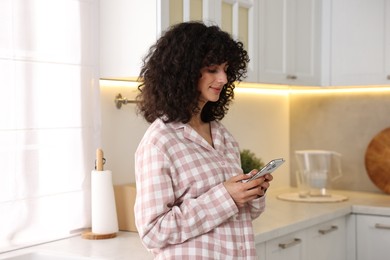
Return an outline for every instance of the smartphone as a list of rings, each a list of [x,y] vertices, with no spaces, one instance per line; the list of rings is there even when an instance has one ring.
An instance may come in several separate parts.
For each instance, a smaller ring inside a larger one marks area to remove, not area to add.
[[[286,161],[282,158],[277,158],[279,159],[274,159],[269,162],[263,167],[254,175],[249,179],[245,180],[245,182],[253,180],[261,177],[265,175],[266,174],[272,173],[275,170]]]

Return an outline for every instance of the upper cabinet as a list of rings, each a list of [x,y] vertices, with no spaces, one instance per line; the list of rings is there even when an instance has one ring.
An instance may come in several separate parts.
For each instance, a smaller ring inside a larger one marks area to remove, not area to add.
[[[390,0],[332,0],[331,22],[331,85],[372,84],[390,84]]]
[[[259,73],[258,82],[297,85],[318,85],[322,86],[335,85],[345,85],[390,84],[390,29],[390,0],[289,0],[260,0],[259,11]]]
[[[142,65],[142,59],[152,44],[160,37],[162,32],[172,25],[184,21],[201,20],[208,24],[217,24],[224,30],[232,34],[234,38],[243,42],[251,59],[248,68],[248,81],[256,81],[258,68],[256,63],[257,51],[257,23],[255,12],[255,0],[158,0],[154,1],[134,0],[118,0],[114,2],[107,0],[100,0],[100,78],[133,78],[138,76]]]
[[[244,81],[257,82],[258,66],[257,60],[258,54],[258,20],[257,9],[258,1],[254,0],[217,0],[215,1],[209,0],[210,6],[210,10],[214,9],[214,15],[209,17],[204,17],[204,21],[211,20],[216,22],[224,31],[228,32],[236,39],[242,42],[249,55],[250,61],[248,65],[248,72],[246,80]]]
[[[149,47],[154,43],[161,32],[162,20],[162,8],[158,1],[126,0],[118,0],[114,1],[108,0],[100,0],[100,39],[99,43],[100,47],[100,78],[119,78],[138,77],[142,62],[142,58],[147,52]]]
[[[260,0],[259,15],[260,19],[259,24],[259,76],[258,81],[265,83],[291,84],[304,85],[314,85],[321,80],[321,40],[322,36],[321,19],[322,1],[308,0]]]
[[[125,78],[138,76],[142,65],[142,59],[150,47],[170,25],[185,21],[202,20],[208,24],[217,24],[235,38],[243,42],[251,60],[248,66],[248,76],[245,81],[254,82],[295,85],[326,86],[361,85],[373,85],[390,84],[390,0],[213,0],[157,0],[153,1],[135,0],[100,0],[100,78]]]
[[[162,2],[166,3],[168,12],[165,12],[167,25],[172,25],[179,22],[195,20],[201,20],[210,25],[217,25],[223,30],[231,34],[233,38],[242,42],[251,60],[248,65],[248,73],[245,81],[257,82],[258,65],[256,64],[258,54],[257,50],[258,42],[258,32],[257,28],[258,22],[256,12],[258,10],[257,1],[251,0],[170,0]]]

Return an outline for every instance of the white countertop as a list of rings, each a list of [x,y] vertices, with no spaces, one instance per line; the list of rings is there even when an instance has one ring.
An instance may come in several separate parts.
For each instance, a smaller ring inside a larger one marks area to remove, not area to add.
[[[67,259],[72,260],[95,259],[118,260],[138,259],[143,260],[153,259],[153,255],[146,250],[141,243],[138,233],[130,232],[118,232],[115,238],[96,240],[83,239],[80,235],[65,239],[39,245],[2,254],[0,254],[0,259],[8,259],[8,258],[33,252],[37,252],[43,255],[50,255],[51,257],[46,259],[55,260],[63,260]],[[35,258],[23,258],[23,260],[30,260],[38,259],[42,260],[45,258],[43,257]]]
[[[290,202],[277,199],[277,195],[284,193],[296,191],[293,189],[288,188],[275,190],[270,189],[267,195],[267,202],[266,210],[259,218],[254,221],[254,226],[257,243],[262,242],[330,220],[353,213],[358,214],[368,214],[390,216],[390,195],[382,194],[345,191],[334,191],[331,193],[347,196],[348,200],[342,202],[322,203]],[[15,256],[32,252],[37,252],[59,256],[73,256],[73,258],[56,258],[60,260],[71,259],[115,259],[119,260],[124,259],[153,259],[153,257],[142,245],[137,233],[127,232],[119,232],[117,237],[111,239],[97,240],[87,240],[77,236],[11,252],[0,254],[0,259],[5,259]]]
[[[343,195],[349,198],[345,201],[339,202],[323,203],[291,202],[278,199],[277,195],[296,191],[296,189],[289,188],[285,189],[271,190],[267,195],[266,208],[264,213],[257,219],[253,222],[256,236],[256,243],[265,241],[296,231],[339,217],[352,213],[361,214],[368,214],[390,216],[390,195],[375,193],[367,193],[348,191],[332,191],[331,193],[337,195]]]

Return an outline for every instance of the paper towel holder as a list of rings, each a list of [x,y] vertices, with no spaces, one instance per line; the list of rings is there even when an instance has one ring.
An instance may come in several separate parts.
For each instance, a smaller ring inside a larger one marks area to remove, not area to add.
[[[122,97],[121,93],[120,93],[115,97],[115,101],[114,99],[117,109],[121,109],[122,105],[128,104],[131,103],[135,103],[139,102],[135,100],[130,100],[125,97]]]

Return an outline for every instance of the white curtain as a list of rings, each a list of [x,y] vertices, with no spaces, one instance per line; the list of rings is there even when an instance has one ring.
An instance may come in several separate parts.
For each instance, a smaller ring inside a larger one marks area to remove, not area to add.
[[[66,237],[80,229],[90,226],[90,174],[94,167],[95,151],[100,142],[100,113],[98,79],[98,0],[0,0],[0,199],[0,252]]]

